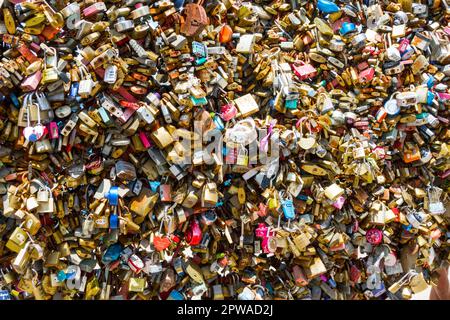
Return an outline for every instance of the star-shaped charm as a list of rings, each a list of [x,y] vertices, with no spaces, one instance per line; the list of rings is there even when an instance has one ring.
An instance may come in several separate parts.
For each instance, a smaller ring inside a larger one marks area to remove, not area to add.
[[[182,252],[185,258],[193,258],[193,253],[191,247],[186,247]]]

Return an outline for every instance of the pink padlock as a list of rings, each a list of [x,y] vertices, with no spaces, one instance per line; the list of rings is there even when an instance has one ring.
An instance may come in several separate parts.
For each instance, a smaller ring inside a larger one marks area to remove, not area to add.
[[[344,204],[346,199],[345,198],[344,196],[339,196],[333,204],[334,207],[340,210],[341,210]]]
[[[317,71],[311,64],[303,62],[304,61],[298,61],[293,64],[292,65],[292,69],[294,73],[300,80],[304,80],[306,79],[315,77],[317,75]]]
[[[98,2],[88,7],[83,10],[83,13],[85,17],[89,17],[90,16],[107,10],[106,6],[105,6],[104,2]]]
[[[56,122],[50,122],[49,127],[49,135],[50,139],[58,139],[59,137],[59,132],[58,127]]]
[[[37,88],[42,78],[42,73],[40,70],[27,77],[21,84],[21,89],[26,92],[33,91],[35,91]]]
[[[145,133],[146,132],[140,131],[139,133],[139,137],[143,145],[146,149],[149,149],[151,146],[151,144]]]
[[[262,241],[261,246],[263,250],[264,253],[272,253],[276,251],[276,240],[272,237],[276,236],[274,231],[269,231],[269,229],[264,223],[260,223],[255,231],[256,238],[257,237],[262,238]]]
[[[398,49],[400,53],[403,53],[407,48],[410,43],[410,41],[406,38],[401,41]]]
[[[118,118],[121,123],[126,123],[136,111],[136,109],[130,108],[125,108],[122,115]]]
[[[225,121],[228,121],[232,119],[236,116],[237,112],[237,108],[231,103],[224,105],[221,108],[221,115],[220,113],[221,118]]]
[[[227,153],[225,157],[225,163],[228,164],[234,164],[236,162],[237,158],[237,149],[233,148],[227,148]]]
[[[373,79],[375,71],[374,68],[369,68],[367,69],[366,69],[361,72],[360,73],[358,77],[360,83],[365,83],[370,81]]]

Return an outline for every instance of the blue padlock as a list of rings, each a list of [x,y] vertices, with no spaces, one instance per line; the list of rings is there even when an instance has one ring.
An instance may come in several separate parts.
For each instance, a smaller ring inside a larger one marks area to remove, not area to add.
[[[341,27],[339,31],[341,34],[342,35],[346,35],[350,33],[355,31],[356,29],[356,27],[354,23],[346,22],[344,22]]]
[[[172,290],[167,299],[168,300],[184,300],[184,296],[179,292],[175,290]]]
[[[225,128],[224,124],[220,116],[219,115],[215,115],[213,118],[213,121],[216,126],[217,129],[221,131],[223,131]]]
[[[205,105],[207,104],[207,100],[206,97],[196,98],[193,96],[191,96],[190,99],[193,105],[196,106]]]
[[[19,108],[20,106],[17,96],[13,93],[11,93],[9,97],[13,104],[16,108]],[[2,96],[4,97],[3,94]]]
[[[333,2],[328,0],[319,0],[317,4],[317,6],[318,10],[326,14],[329,14],[334,13],[339,11],[339,7]]]
[[[283,213],[286,220],[291,220],[295,218],[295,212],[292,199],[293,198],[289,197],[281,201]]]
[[[182,8],[185,2],[184,0],[175,0],[174,3],[174,4],[175,9],[179,10],[178,9]]]
[[[202,57],[195,60],[195,65],[200,66],[198,65],[202,65],[208,60],[204,57]]]
[[[115,214],[111,214],[109,219],[109,223],[110,229],[117,229],[119,227],[119,223],[118,216]]]
[[[102,258],[102,262],[105,264],[115,261],[118,259],[119,259],[121,251],[122,251],[122,247],[120,244],[116,243],[108,247],[108,248]]]
[[[115,206],[119,205],[118,204],[119,195],[118,194],[118,187],[116,186],[112,186],[109,191],[106,195],[106,197],[110,205]]]
[[[329,285],[334,289],[334,287],[335,289],[337,285],[334,279],[330,278],[328,280]]]
[[[156,193],[161,183],[158,181],[150,181],[149,184],[151,189],[153,193]]]
[[[79,83],[77,82],[73,82],[75,83],[72,83],[70,88],[69,97],[71,99],[75,99],[77,96],[79,87]]]
[[[11,300],[11,297],[8,291],[6,290],[0,290],[0,300]]]
[[[433,101],[435,97],[434,93],[433,93],[430,91],[428,91],[427,94],[427,105],[432,105]]]
[[[428,75],[428,77],[427,84],[428,88],[432,88],[433,87],[435,83],[435,79],[432,75]]]

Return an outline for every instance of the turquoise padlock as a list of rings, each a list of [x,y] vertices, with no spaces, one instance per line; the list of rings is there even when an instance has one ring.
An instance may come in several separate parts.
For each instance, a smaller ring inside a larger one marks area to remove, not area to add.
[[[291,220],[295,218],[295,211],[292,198],[293,197],[289,196],[281,201],[282,209],[284,216],[286,220]]]
[[[290,100],[286,100],[285,103],[285,108],[287,109],[294,110],[292,109],[297,109],[298,101],[297,99],[294,99]]]

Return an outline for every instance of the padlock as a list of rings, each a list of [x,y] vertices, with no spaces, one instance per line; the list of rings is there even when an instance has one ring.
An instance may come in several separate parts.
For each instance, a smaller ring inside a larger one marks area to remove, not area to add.
[[[289,193],[288,197],[284,198],[282,198],[281,203],[282,211],[286,220],[291,220],[295,218],[295,209],[293,203],[292,197]]]

